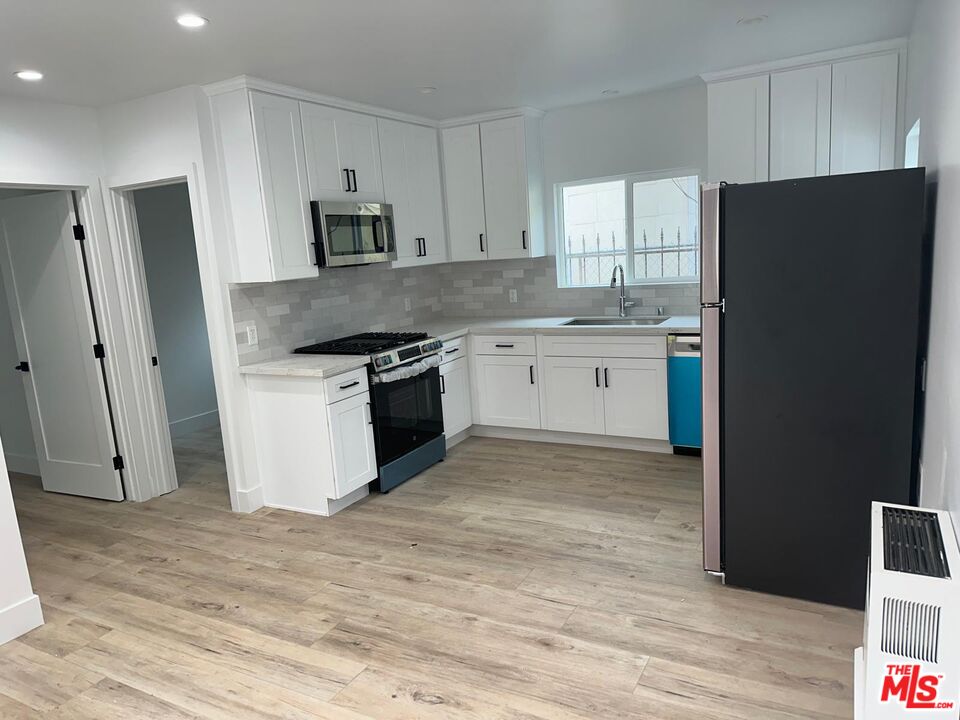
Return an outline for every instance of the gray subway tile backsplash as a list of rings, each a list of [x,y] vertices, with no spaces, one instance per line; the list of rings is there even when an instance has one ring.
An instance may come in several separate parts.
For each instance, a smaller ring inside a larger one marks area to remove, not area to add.
[[[554,256],[534,259],[453,263],[416,268],[392,269],[386,264],[323,270],[317,278],[273,283],[231,286],[231,302],[241,365],[280,358],[297,346],[359,332],[409,328],[443,317],[506,317],[616,314],[617,291],[609,288],[557,288]],[[662,306],[666,315],[691,315],[699,312],[699,295],[696,283],[655,286],[628,287],[627,293],[637,304],[634,313],[652,313]],[[245,326],[255,321],[260,345],[255,350],[246,344]],[[517,303],[509,303],[509,289],[517,290]],[[409,300],[411,310],[405,310],[405,300]]]

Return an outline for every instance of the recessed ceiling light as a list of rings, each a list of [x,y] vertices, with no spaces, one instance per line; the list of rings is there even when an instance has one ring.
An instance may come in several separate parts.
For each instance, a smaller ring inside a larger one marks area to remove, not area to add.
[[[765,15],[761,15],[750,17],[742,17],[738,18],[737,23],[739,25],[753,25],[761,23],[765,21],[769,17]]]
[[[40,81],[43,77],[43,73],[36,70],[24,69],[14,73],[17,78],[26,81]]]
[[[611,96],[618,95],[620,91],[615,89],[606,89],[601,92],[601,94],[607,96]]]
[[[437,92],[437,87],[433,86],[422,86],[417,89],[421,94],[428,95]]]
[[[178,24],[186,28],[195,29],[200,28],[208,24],[208,20],[205,18],[195,14],[190,13],[186,14],[183,14],[177,17],[176,20]]]

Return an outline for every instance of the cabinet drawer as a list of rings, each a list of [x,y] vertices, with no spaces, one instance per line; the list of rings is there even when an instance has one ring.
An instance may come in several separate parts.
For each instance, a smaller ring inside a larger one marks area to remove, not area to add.
[[[443,341],[443,349],[441,353],[442,365],[458,359],[466,355],[466,335],[449,341]]]
[[[368,384],[367,369],[364,367],[350,372],[339,374],[323,380],[326,403],[330,404],[359,394],[368,392]]]
[[[575,357],[641,358],[661,359],[666,357],[666,336],[625,335],[609,336],[601,336],[545,335],[542,340],[544,356]]]
[[[536,356],[536,338],[532,335],[510,336],[506,335],[502,336],[486,335],[473,337],[475,355],[511,355]]]

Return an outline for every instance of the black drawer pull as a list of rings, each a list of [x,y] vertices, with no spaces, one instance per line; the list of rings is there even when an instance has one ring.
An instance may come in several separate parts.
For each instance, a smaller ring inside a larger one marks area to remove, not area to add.
[[[346,384],[340,385],[339,384],[339,389],[343,390],[352,387],[356,386],[360,384],[360,380],[357,380]]]
[[[495,347],[498,348],[513,348],[515,344],[496,344]]]
[[[459,352],[460,348],[453,348],[451,349],[445,350],[445,354],[450,354],[454,353]]]

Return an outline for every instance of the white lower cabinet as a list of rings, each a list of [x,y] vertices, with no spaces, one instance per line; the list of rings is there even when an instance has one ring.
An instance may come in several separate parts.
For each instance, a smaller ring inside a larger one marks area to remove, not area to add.
[[[477,420],[480,424],[507,427],[540,429],[540,411],[536,372],[536,356],[499,355],[475,355],[477,411]]]
[[[378,472],[372,428],[371,410],[367,393],[362,393],[347,399],[335,402],[327,406],[333,460],[334,480],[337,492],[336,498],[343,497],[375,479]]]
[[[607,435],[664,440],[668,440],[667,389],[667,371],[665,359],[643,359],[613,358],[603,361],[603,394],[605,431]]]
[[[472,423],[472,408],[469,375],[469,366],[467,357],[461,357],[450,362],[443,363],[439,369],[441,380],[441,396],[445,435],[449,438],[467,429]]]
[[[579,357],[544,357],[543,413],[546,430],[659,440],[668,439],[666,359],[599,358]]]
[[[546,357],[543,361],[543,416],[546,429],[556,431],[599,434],[604,433],[604,400],[601,388],[602,362],[601,358],[577,357]]]

